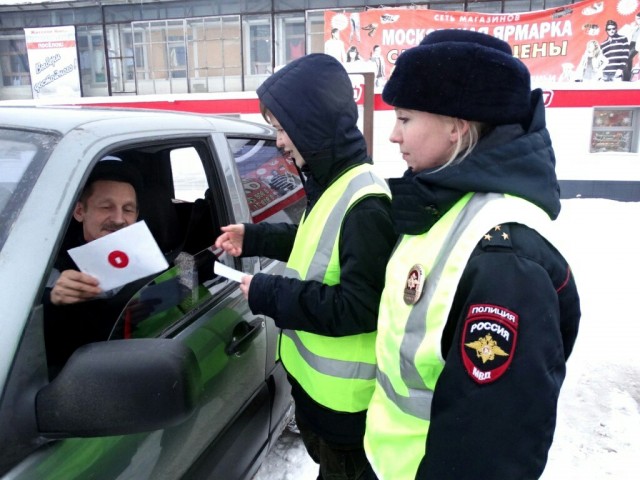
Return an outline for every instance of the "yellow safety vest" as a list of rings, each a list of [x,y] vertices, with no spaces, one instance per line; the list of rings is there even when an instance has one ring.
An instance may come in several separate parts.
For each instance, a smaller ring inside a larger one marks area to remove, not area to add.
[[[342,412],[358,412],[366,409],[372,395],[375,382],[375,332],[341,337],[329,337],[302,331],[283,330],[280,336],[280,357],[288,373],[295,378],[309,396],[325,407]],[[366,196],[379,195],[390,197],[389,189],[385,182],[373,173],[369,164],[355,167],[346,172],[327,188],[309,214],[301,220],[284,275],[291,278],[318,281],[328,285],[335,285],[340,283],[339,240],[343,221],[350,208]]]
[[[550,222],[548,215],[538,207],[520,198],[495,194],[470,194],[462,198],[425,234],[402,237],[388,264],[380,308],[376,349],[378,367],[375,391],[368,411],[365,438],[365,451],[376,474],[380,480],[414,480],[420,462],[424,455],[434,388],[445,363],[441,353],[441,339],[458,285],[471,253],[485,233],[495,226],[503,223],[514,222],[525,224],[543,233]],[[416,295],[415,278],[409,281],[410,274],[422,269],[421,295]],[[418,298],[414,304],[406,303]]]

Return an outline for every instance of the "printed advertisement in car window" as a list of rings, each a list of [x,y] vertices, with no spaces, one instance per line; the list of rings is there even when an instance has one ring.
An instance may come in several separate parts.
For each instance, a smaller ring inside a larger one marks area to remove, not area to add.
[[[284,158],[273,142],[261,140],[236,139],[230,141],[246,194],[253,220],[257,223],[271,217],[285,209],[305,196],[300,177],[294,163]]]

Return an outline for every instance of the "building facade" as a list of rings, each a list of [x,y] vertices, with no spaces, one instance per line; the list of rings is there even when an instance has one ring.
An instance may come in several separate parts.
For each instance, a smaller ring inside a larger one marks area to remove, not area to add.
[[[24,29],[74,25],[81,93],[85,97],[100,96],[253,91],[276,68],[307,53],[322,52],[324,47],[324,11],[328,9],[355,12],[382,6],[376,2],[357,0],[190,0],[184,1],[142,0],[80,0],[0,5],[0,100],[32,99],[32,85]],[[410,7],[440,10],[492,13],[507,13],[540,10],[574,3],[566,0],[442,0],[426,2],[385,2],[385,7]]]

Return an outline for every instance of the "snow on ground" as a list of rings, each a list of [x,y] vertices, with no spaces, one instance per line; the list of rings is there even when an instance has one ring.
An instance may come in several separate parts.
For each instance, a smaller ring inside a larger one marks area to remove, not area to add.
[[[639,309],[634,302],[640,298],[640,256],[638,252],[638,229],[640,222],[640,203],[627,203],[598,199],[564,199],[561,215],[556,223],[558,232],[555,242],[572,265],[581,297],[582,317],[579,335],[574,351],[568,363],[568,371],[559,402],[558,421],[554,442],[542,480],[570,479],[593,480],[636,480],[640,471],[640,365],[638,361],[640,345]],[[308,456],[298,435],[286,430],[253,480],[314,480],[317,475],[317,467]]]
[[[542,479],[549,480],[565,477],[593,480],[605,479],[628,480],[637,478],[640,470],[640,365],[637,360],[640,343],[640,330],[638,309],[635,302],[640,295],[640,256],[638,252],[638,225],[640,221],[640,203],[628,203],[591,199],[573,199],[563,202],[563,211],[558,221],[567,244],[562,248],[575,273],[581,297],[582,315],[580,330],[574,353],[568,363],[568,372],[559,402],[559,415],[554,444],[551,449],[548,464]]]

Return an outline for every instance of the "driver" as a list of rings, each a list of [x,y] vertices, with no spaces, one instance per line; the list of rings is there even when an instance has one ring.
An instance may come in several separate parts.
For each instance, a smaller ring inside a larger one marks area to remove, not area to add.
[[[79,270],[67,252],[69,248],[76,247],[107,235],[135,223],[138,218],[138,197],[142,187],[142,178],[138,171],[117,157],[107,156],[100,161],[93,170],[73,211],[73,217],[77,224],[79,232],[70,232],[67,244],[63,246],[52,271],[43,297],[45,339],[50,372],[58,372],[75,349],[84,344],[108,339],[114,323],[123,307],[140,286],[141,281],[133,282],[121,288],[105,292],[100,288],[97,279]]]

